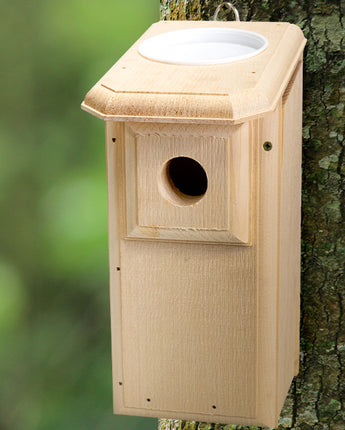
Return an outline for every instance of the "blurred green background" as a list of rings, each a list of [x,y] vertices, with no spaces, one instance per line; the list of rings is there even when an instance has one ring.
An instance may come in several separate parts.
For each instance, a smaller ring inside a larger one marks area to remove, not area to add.
[[[0,173],[1,224],[0,283],[0,430],[150,429],[157,430],[157,420],[112,415],[112,403],[108,271],[106,181],[104,139],[104,123],[80,110],[80,104],[86,93],[96,82],[147,28],[153,22],[159,20],[159,0],[97,0],[12,0],[1,2],[0,32],[2,49],[1,62]]]

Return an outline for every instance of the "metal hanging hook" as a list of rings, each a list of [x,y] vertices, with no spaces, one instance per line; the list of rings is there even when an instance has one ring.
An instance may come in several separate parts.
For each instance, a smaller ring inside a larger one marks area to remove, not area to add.
[[[240,18],[239,13],[235,6],[232,3],[228,2],[224,2],[220,4],[219,4],[217,8],[216,9],[213,19],[215,21],[217,20],[219,12],[223,6],[226,6],[234,12],[235,17],[236,21],[240,21]]]

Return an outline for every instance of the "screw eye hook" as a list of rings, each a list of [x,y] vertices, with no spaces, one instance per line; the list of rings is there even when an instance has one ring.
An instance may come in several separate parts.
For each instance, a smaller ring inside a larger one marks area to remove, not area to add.
[[[214,15],[213,20],[216,21],[218,17],[218,15],[220,11],[223,6],[226,6],[234,12],[235,17],[236,21],[240,21],[239,13],[235,6],[231,3],[229,2],[222,2],[222,3],[217,6],[219,7],[217,7]]]

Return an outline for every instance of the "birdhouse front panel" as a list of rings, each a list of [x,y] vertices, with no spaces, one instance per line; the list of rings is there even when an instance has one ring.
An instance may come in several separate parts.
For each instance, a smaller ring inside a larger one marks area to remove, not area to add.
[[[162,22],[153,26],[89,92],[83,104],[84,109],[106,120],[110,281],[114,402],[114,413],[260,426],[275,427],[293,377],[298,371],[299,347],[299,282],[302,86],[302,54],[305,41],[298,27],[285,23],[246,23]],[[222,29],[258,32],[254,39],[268,41],[256,56],[224,64],[185,65],[160,62],[139,53],[140,44],[154,36],[180,30],[210,28]]]
[[[152,416],[164,414],[199,414],[201,410],[214,415],[240,414],[254,419],[256,411],[257,364],[256,359],[257,337],[257,298],[255,248],[251,246],[232,247],[225,243],[221,246],[213,244],[199,236],[188,235],[189,227],[179,227],[187,235],[181,239],[162,240],[158,234],[134,239],[127,236],[128,207],[126,189],[132,187],[132,183],[128,183],[128,163],[125,139],[127,124],[108,122],[107,127],[109,198],[109,232],[112,299],[115,410],[120,413],[148,414]],[[167,160],[164,156],[157,165],[150,166],[154,173],[152,182],[148,181],[148,186],[159,190],[161,168]],[[239,136],[239,127],[228,128],[228,138],[224,140],[229,144],[234,133]],[[158,196],[168,207],[185,209],[176,204],[165,200],[158,190]],[[218,188],[227,188],[223,176],[216,173]],[[197,153],[182,153],[200,159]],[[226,157],[226,169],[230,170],[231,164]],[[216,144],[214,136],[210,136],[210,144]],[[180,152],[167,155],[179,156]],[[245,170],[248,176],[248,165]]]

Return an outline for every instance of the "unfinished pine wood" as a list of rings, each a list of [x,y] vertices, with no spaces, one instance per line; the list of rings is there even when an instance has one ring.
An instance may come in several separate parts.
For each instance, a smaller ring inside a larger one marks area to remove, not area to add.
[[[126,143],[127,201],[128,237],[218,242],[248,244],[250,240],[250,219],[251,145],[248,132],[248,123],[238,127],[218,127],[216,132],[214,126],[206,126],[200,127],[191,125],[171,126],[130,123],[126,125]],[[172,185],[167,168],[169,161],[178,157],[187,157],[198,162],[203,168],[207,176],[207,189],[204,195],[195,197],[183,194]]]
[[[217,22],[187,21],[162,21],[152,25],[147,31],[107,73],[86,96],[81,108],[103,119],[164,122],[172,121],[176,122],[239,123],[275,109],[291,77],[305,44],[303,34],[297,26],[286,23],[250,22]],[[140,42],[157,34],[181,29],[202,27],[220,27],[244,29],[260,33],[268,39],[268,47],[261,53],[248,59],[225,64],[196,66],[189,66],[166,64],[146,59],[139,54],[137,49]]]
[[[279,365],[277,344],[278,340],[278,300],[279,288],[278,273],[279,225],[279,192],[280,174],[279,163],[282,140],[281,102],[275,111],[266,115],[263,119],[254,124],[254,130],[257,134],[258,156],[258,177],[257,202],[258,208],[257,221],[257,251],[256,256],[257,270],[258,306],[259,311],[258,326],[259,335],[257,360],[259,381],[257,395],[257,414],[267,427],[276,427],[279,414],[277,403],[278,369]],[[272,150],[264,151],[263,144],[267,141],[272,143]]]
[[[107,120],[106,133],[108,185],[109,246],[114,402],[114,413],[274,427],[293,376],[298,371],[300,190],[302,69],[301,54],[305,41],[299,29],[288,24],[272,23],[211,23],[215,25],[249,29],[265,35],[270,40],[267,50],[245,61],[213,66],[176,66],[152,62],[141,57],[133,46],[87,95],[83,108]],[[207,176],[207,189],[197,196],[177,190],[166,164],[176,157],[188,157],[199,164]],[[157,33],[180,28],[208,26],[205,22],[157,23],[143,36],[142,40]],[[272,148],[263,144],[270,141]]]
[[[122,314],[120,271],[121,266],[120,243],[121,238],[125,235],[126,228],[124,214],[126,210],[125,207],[125,136],[123,123],[112,123],[109,128],[106,122],[106,144],[107,166],[108,203],[109,263],[110,298],[111,312],[112,354],[112,366],[114,394],[114,404],[123,404],[123,391],[115,388],[122,386],[123,381],[122,358],[122,331],[121,312]]]
[[[278,335],[279,343],[278,347],[279,361],[278,394],[278,409],[280,410],[283,405],[292,377],[298,373],[299,361],[300,278],[300,249],[301,199],[301,172],[302,154],[301,147],[298,143],[302,141],[302,63],[300,62],[293,77],[293,83],[288,91],[287,98],[283,97],[283,121],[284,131],[283,144],[280,162],[281,174],[280,205],[279,281],[279,330]]]
[[[217,247],[182,244],[123,241],[121,245],[122,262],[121,281],[124,286],[122,293],[122,316],[124,372],[124,407],[196,413],[202,412],[211,414],[255,417],[256,367],[256,298],[255,269],[252,248]]]
[[[246,135],[252,146],[252,182],[256,184],[251,195],[252,242],[249,247],[189,243],[185,240],[174,242],[126,239],[127,200],[126,187],[132,186],[125,177],[125,126],[107,121],[108,146],[113,150],[117,146],[117,160],[122,160],[123,166],[109,156],[109,220],[118,219],[119,238],[115,240],[110,230],[111,241],[119,245],[110,248],[111,268],[120,263],[120,270],[111,278],[113,331],[114,407],[115,413],[227,422],[242,424],[275,426],[292,376],[295,350],[288,356],[292,361],[287,362],[283,345],[295,345],[296,307],[298,285],[283,281],[282,276],[292,277],[282,273],[281,255],[287,256],[299,240],[295,234],[294,245],[280,238],[289,227],[299,189],[298,181],[294,182],[293,189],[287,192],[282,209],[281,191],[290,189],[290,166],[282,176],[283,142],[296,146],[291,137],[283,138],[287,125],[283,118],[283,106],[281,102],[276,111],[259,120],[249,123]],[[300,86],[291,90],[291,95],[284,106],[285,114],[295,93],[300,94]],[[272,144],[272,151],[264,151],[263,144],[268,139]],[[290,154],[290,163],[297,163],[293,150]],[[291,204],[286,216],[281,217],[281,211]],[[293,312],[288,321],[285,308]],[[285,326],[293,321],[293,329]],[[115,135],[116,143],[111,140]]]

